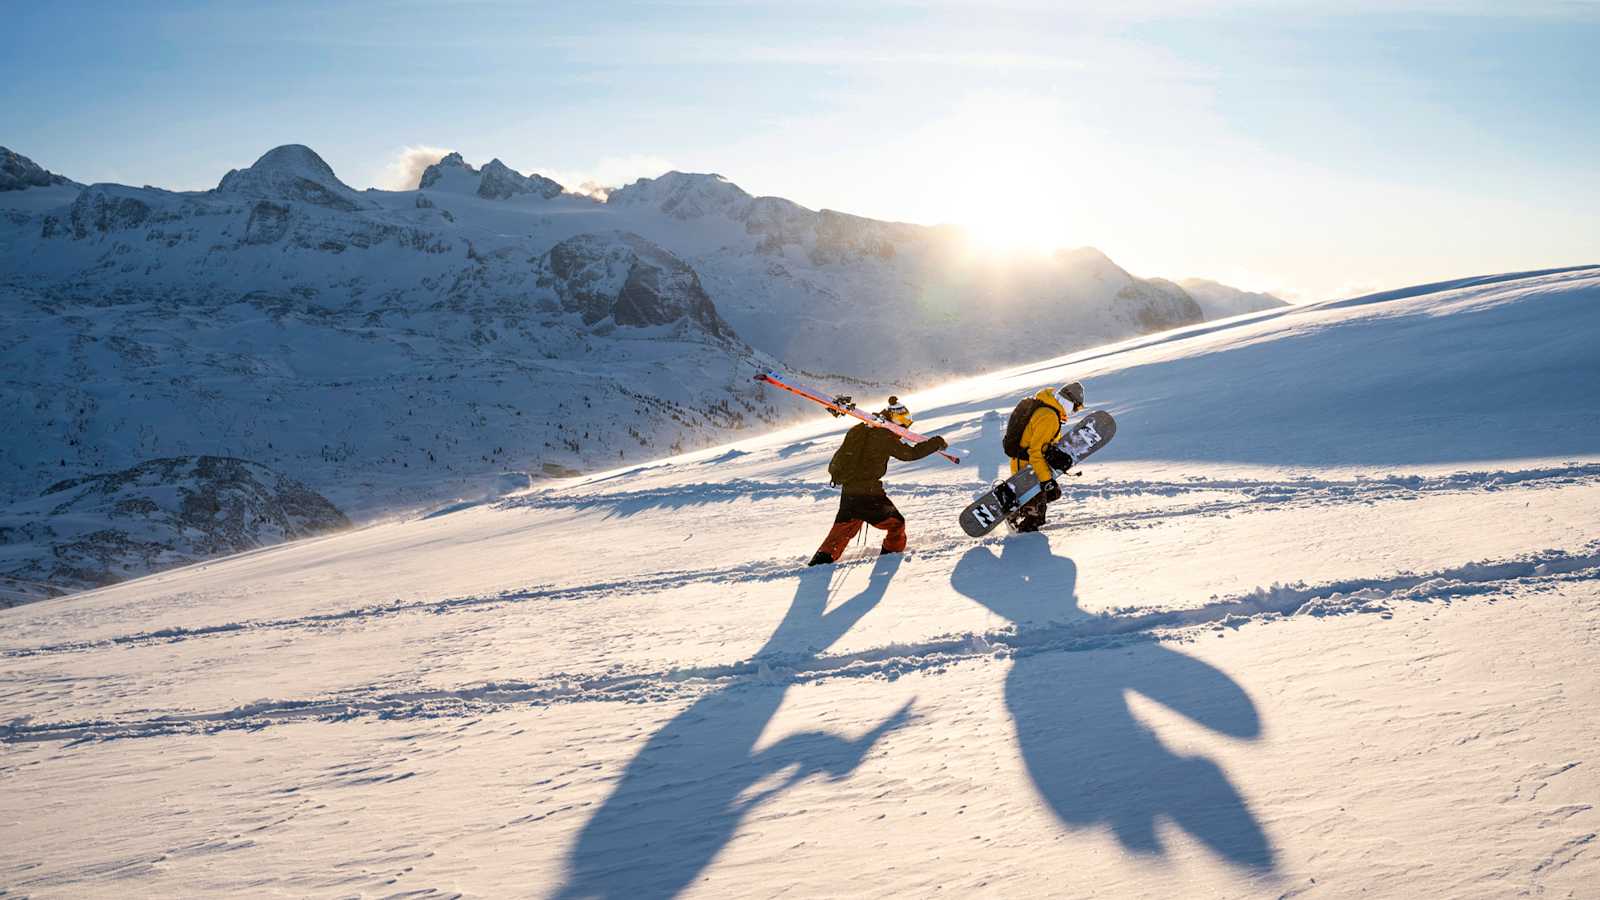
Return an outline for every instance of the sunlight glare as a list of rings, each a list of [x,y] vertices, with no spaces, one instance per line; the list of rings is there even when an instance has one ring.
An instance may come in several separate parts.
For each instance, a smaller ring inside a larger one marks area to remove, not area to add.
[[[939,218],[962,227],[974,248],[986,254],[1036,254],[1049,252],[1068,243],[1076,163],[1062,152],[1067,144],[1050,112],[1036,104],[991,101],[978,108],[970,107],[940,125],[936,138],[928,142],[934,168],[942,174],[938,210]]]

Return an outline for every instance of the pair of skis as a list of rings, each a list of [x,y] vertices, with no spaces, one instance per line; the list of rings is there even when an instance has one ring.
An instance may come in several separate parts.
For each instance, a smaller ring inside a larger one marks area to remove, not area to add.
[[[755,375],[754,380],[768,384],[809,400],[823,406],[836,416],[851,416],[872,427],[881,428],[899,436],[903,442],[914,445],[929,439],[892,421],[859,410],[848,397],[830,397],[810,388],[786,382],[774,372],[766,372]],[[938,451],[941,456],[956,464],[961,462],[961,458],[947,451]]]

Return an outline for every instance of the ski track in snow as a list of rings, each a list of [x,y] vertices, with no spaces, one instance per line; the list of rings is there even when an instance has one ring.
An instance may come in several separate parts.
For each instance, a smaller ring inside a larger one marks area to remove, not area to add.
[[[226,710],[162,716],[148,719],[39,723],[20,721],[0,726],[0,743],[51,741],[75,742],[258,729],[286,722],[310,720],[337,722],[369,715],[391,720],[480,716],[508,706],[588,702],[663,702],[743,684],[802,684],[834,678],[895,677],[913,673],[936,674],[953,665],[979,659],[1007,660],[1042,653],[1104,649],[1133,641],[1188,640],[1204,630],[1220,630],[1292,617],[1376,613],[1387,617],[1399,602],[1448,602],[1466,597],[1529,596],[1572,581],[1600,581],[1600,540],[1578,554],[1556,550],[1516,559],[1481,561],[1424,573],[1401,572],[1387,577],[1344,580],[1317,585],[1275,585],[1185,609],[1125,609],[1037,626],[955,634],[841,654],[774,653],[726,664],[675,669],[584,675],[560,673],[532,681],[499,681],[456,688],[397,692],[368,688],[313,698],[264,700]]]
[[[1086,527],[1138,527],[1176,517],[1219,515],[1341,503],[1367,503],[1412,499],[1427,495],[1600,483],[1600,463],[1512,471],[1464,472],[1440,476],[1395,476],[1346,480],[1302,479],[1279,481],[1200,479],[1182,482],[1136,481],[1069,487],[1063,491],[1072,502],[1133,496],[1199,499],[1191,505],[1064,518],[1045,525],[1044,532]],[[0,650],[0,659],[94,650],[112,646],[171,642],[268,629],[321,628],[401,614],[445,614],[477,608],[532,602],[568,602],[623,593],[642,594],[683,586],[775,580],[795,575],[805,567],[791,560],[768,560],[707,569],[663,570],[650,576],[567,586],[547,586],[480,595],[418,601],[366,604],[341,611],[274,620],[237,621],[193,628],[175,627],[102,639]],[[608,509],[627,517],[648,508],[724,502],[790,499],[800,495],[832,500],[837,489],[740,481],[601,495],[535,494],[500,502],[500,508]],[[893,495],[902,498],[967,498],[972,488],[897,483]],[[939,558],[957,555],[977,545],[965,538],[928,542],[912,551],[917,558]],[[1001,531],[984,539],[978,545],[1004,539]]]

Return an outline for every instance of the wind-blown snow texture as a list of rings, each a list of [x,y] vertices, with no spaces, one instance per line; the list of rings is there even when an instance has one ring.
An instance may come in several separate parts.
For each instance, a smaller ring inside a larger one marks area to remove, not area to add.
[[[920,427],[972,452],[962,467],[934,458],[890,469],[890,491],[910,520],[911,554],[879,559],[869,543],[835,567],[803,568],[835,512],[824,466],[843,429],[825,416],[778,433],[400,522],[300,542],[0,613],[6,721],[1,734],[0,827],[0,890],[24,896],[252,894],[606,897],[889,896],[1589,896],[1600,879],[1600,629],[1600,418],[1591,391],[1600,380],[1600,268],[1479,279],[1236,318],[1013,369],[908,397]],[[955,513],[1000,468],[998,413],[1034,387],[1072,379],[1119,419],[1119,437],[1071,480],[1042,534],[966,539]]]

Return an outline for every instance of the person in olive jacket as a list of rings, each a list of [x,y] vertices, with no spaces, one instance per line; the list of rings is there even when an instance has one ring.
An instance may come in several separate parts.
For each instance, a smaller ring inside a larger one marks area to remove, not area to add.
[[[918,460],[948,447],[944,437],[933,437],[912,446],[892,432],[861,422],[850,429],[828,465],[833,484],[841,486],[841,500],[834,524],[808,565],[835,563],[865,523],[886,532],[881,551],[886,554],[903,552],[907,543],[904,517],[885,493],[882,481],[890,457],[904,461]],[[888,407],[878,414],[884,419],[909,428],[913,420],[909,410],[891,396]]]

